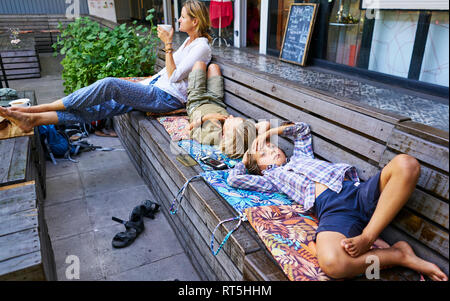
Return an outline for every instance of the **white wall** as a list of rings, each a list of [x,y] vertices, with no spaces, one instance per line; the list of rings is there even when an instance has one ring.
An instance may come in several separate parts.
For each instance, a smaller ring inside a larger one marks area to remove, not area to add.
[[[88,0],[88,2],[89,14],[92,15],[100,17],[104,19],[109,20],[113,22],[117,22],[115,7],[115,0]]]

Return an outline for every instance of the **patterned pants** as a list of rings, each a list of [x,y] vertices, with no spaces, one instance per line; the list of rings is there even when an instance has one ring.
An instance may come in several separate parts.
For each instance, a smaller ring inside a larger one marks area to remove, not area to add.
[[[62,101],[66,109],[65,111],[57,111],[58,121],[59,124],[84,123],[109,118],[117,115],[124,114],[134,109],[149,112],[161,113],[176,110],[185,106],[178,99],[153,85],[157,79],[156,77],[149,85],[143,85],[139,83],[135,83],[120,79],[108,77],[98,81],[86,87],[82,88],[63,98]]]

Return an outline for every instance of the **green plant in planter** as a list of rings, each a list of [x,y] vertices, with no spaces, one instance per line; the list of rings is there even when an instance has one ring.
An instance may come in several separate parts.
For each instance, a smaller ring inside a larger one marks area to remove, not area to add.
[[[61,31],[61,35],[53,46],[55,50],[55,57],[59,53],[65,56],[61,63],[63,67],[62,77],[64,81],[65,93],[69,94],[78,89],[89,85],[100,79],[107,77],[119,77],[148,76],[153,74],[159,41],[157,37],[156,28],[152,23],[154,9],[150,9],[146,18],[151,24],[150,30],[142,25],[136,26],[136,20],[131,27],[123,24],[112,29],[106,28],[86,17],[82,17],[71,23],[64,28],[61,23],[57,26]]]

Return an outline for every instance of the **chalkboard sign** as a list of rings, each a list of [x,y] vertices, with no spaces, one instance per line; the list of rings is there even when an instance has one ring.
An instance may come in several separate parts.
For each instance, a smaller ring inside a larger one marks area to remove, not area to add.
[[[288,21],[286,25],[280,56],[280,60],[295,63],[304,66],[306,59],[315,18],[318,4],[312,3],[299,3],[297,4],[291,4],[289,14]]]

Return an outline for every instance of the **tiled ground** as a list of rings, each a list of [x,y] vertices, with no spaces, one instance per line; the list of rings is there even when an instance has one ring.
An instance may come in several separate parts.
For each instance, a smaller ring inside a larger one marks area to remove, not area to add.
[[[88,140],[95,145],[116,148],[110,152],[94,151],[83,153],[76,158],[80,162],[58,161],[57,166],[47,161],[47,197],[44,203],[45,214],[54,251],[58,280],[66,280],[65,272],[69,265],[66,261],[67,256],[76,255],[80,260],[80,280],[200,280],[178,241],[163,213],[159,212],[154,220],[145,219],[145,229],[131,246],[121,249],[114,249],[111,245],[112,239],[116,233],[124,230],[124,226],[111,220],[112,215],[126,220],[133,208],[145,199],[153,199],[152,194],[138,174],[118,138],[107,138],[91,135]]]

